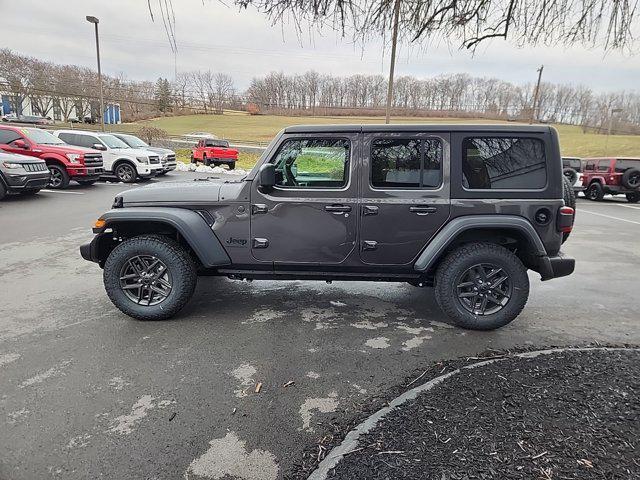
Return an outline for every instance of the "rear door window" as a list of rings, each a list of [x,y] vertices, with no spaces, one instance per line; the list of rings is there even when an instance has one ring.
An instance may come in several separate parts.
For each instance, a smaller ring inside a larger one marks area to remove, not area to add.
[[[591,171],[595,170],[595,162],[592,161],[588,161],[585,166],[585,171]]]
[[[609,170],[610,166],[610,160],[603,160],[599,161],[597,170],[600,172],[606,172]]]
[[[421,139],[417,138],[405,139],[382,139],[373,140],[371,150],[371,184],[373,188],[385,189],[437,188],[441,185],[442,177],[442,143],[436,139]]]
[[[499,137],[468,137],[463,140],[462,151],[462,163],[463,185],[465,189],[472,190],[534,190],[543,189],[547,183],[547,175],[545,145],[543,141],[537,138]]]

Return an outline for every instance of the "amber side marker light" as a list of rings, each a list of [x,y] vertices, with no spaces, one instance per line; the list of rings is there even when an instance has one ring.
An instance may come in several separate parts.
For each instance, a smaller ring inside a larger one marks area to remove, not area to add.
[[[98,230],[98,231],[105,227],[106,223],[106,222],[104,219],[100,218],[94,223],[93,228],[94,231]]]

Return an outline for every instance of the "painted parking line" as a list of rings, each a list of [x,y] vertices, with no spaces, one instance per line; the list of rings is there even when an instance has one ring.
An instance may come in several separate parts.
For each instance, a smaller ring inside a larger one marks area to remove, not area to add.
[[[602,217],[616,220],[624,222],[633,224],[640,225],[640,222],[621,218],[609,215],[594,212],[582,209],[579,209],[579,212],[582,212]]]
[[[82,192],[78,192],[66,191],[56,190],[42,189],[41,192],[51,193],[68,194],[79,195],[83,195],[86,193]]]

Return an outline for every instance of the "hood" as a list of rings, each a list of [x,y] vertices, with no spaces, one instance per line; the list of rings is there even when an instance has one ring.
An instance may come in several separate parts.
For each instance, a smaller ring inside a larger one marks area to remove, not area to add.
[[[174,151],[169,149],[158,147],[154,147],[150,146],[148,147],[144,147],[144,149],[155,153],[161,155],[159,156],[171,155],[175,155]]]
[[[44,163],[44,160],[35,157],[24,155],[11,153],[0,151],[0,162],[23,163]]]
[[[124,155],[133,157],[142,156],[158,156],[158,153],[152,151],[145,147],[146,148],[123,148],[111,149],[111,152]]]
[[[122,192],[117,196],[122,198],[122,203],[124,207],[131,206],[153,205],[198,204],[217,202],[223,181],[215,179],[189,182],[180,181],[172,182],[162,182],[133,189]]]
[[[63,145],[48,145],[39,144],[33,148],[36,150],[45,150],[50,152],[54,152],[63,155],[67,153],[78,154],[92,153],[95,154],[102,154],[102,152],[97,150],[79,146],[65,144]]]

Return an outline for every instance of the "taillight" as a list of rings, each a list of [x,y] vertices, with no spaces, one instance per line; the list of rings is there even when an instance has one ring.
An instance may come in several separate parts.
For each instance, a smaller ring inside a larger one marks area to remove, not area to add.
[[[574,221],[575,211],[573,208],[565,206],[560,207],[557,222],[557,227],[559,232],[566,233],[570,233],[572,230]]]

